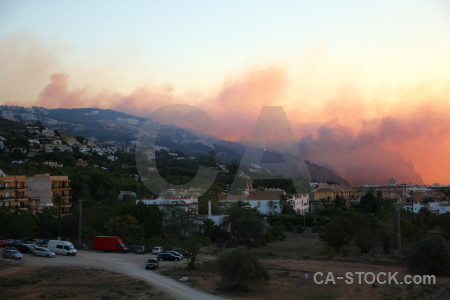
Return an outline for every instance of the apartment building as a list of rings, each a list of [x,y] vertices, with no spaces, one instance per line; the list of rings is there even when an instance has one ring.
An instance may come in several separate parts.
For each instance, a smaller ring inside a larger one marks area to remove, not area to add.
[[[52,176],[48,173],[42,174],[36,174],[29,177],[21,175],[14,175],[8,176],[0,171],[0,207],[13,208],[18,208],[22,210],[28,210],[38,214],[45,208],[55,207],[59,215],[67,215],[71,206],[70,183],[68,176]]]
[[[5,174],[1,174],[6,176],[0,176],[0,207],[9,207],[18,208],[22,210],[32,210],[35,205],[36,207],[36,199],[30,199],[27,195],[26,190],[27,192],[26,176],[22,176],[16,175],[8,176]]]

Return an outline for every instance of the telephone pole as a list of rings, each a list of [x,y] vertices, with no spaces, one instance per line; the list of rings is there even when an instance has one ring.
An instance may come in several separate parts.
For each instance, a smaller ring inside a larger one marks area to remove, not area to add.
[[[401,207],[399,204],[397,207],[397,224],[398,236],[397,241],[398,245],[398,254],[400,257],[402,253],[401,236]]]

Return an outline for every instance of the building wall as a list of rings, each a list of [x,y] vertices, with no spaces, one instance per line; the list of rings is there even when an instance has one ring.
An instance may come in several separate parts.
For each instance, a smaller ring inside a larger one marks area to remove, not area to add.
[[[294,199],[294,208],[296,212],[303,215],[304,214],[308,213],[309,209],[309,195],[307,194],[303,194],[299,195],[295,195],[293,201]]]
[[[157,205],[160,209],[164,209],[167,207],[177,207],[182,209],[189,213],[193,216],[198,216],[198,198],[193,197],[187,198],[167,198],[159,197],[156,199],[149,199],[137,200],[136,203],[140,201],[147,205]]]
[[[5,207],[13,207],[26,209],[30,204],[27,197],[26,193],[27,189],[25,176],[7,176],[5,177],[0,177],[0,206]]]
[[[450,213],[450,205],[448,204],[443,204],[439,206],[439,214],[443,214]]]
[[[36,174],[27,178],[27,183],[28,189],[27,193],[29,197],[36,198],[40,198],[40,206],[45,207],[53,207],[52,195],[50,175],[48,174]]]

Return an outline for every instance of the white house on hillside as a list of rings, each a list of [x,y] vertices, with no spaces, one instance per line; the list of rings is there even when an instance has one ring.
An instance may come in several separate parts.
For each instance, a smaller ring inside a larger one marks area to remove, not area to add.
[[[246,190],[245,194],[239,195],[228,195],[227,197],[220,200],[222,204],[228,205],[237,201],[243,201],[249,203],[250,207],[258,210],[261,214],[266,215],[277,215],[281,213],[280,196],[287,194],[282,190],[268,190],[262,191]],[[288,199],[292,204],[296,212],[300,214],[306,214],[309,209],[309,194],[300,194],[298,195],[294,195],[292,198]]]
[[[140,201],[147,205],[156,205],[163,210],[167,208],[174,207],[182,209],[189,213],[193,216],[198,216],[198,198],[190,197],[182,198],[184,197],[177,197],[171,198],[159,197],[155,199],[147,199],[137,200],[136,203],[140,202]]]

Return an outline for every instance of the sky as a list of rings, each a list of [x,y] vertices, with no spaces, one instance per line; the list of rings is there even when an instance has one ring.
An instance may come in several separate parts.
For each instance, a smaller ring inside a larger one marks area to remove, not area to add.
[[[425,183],[450,184],[450,2],[446,0],[350,1],[250,1],[42,1],[0,0],[0,104],[59,108],[94,107],[114,109],[144,117],[169,104],[191,104],[204,110],[216,123],[216,135],[229,140],[245,139],[253,128],[263,106],[282,106],[297,138],[315,160],[342,172],[356,172],[349,166],[357,155],[364,162],[376,156],[393,169],[401,168],[383,155],[398,155],[404,166],[419,174]],[[337,157],[343,165],[335,163]]]

